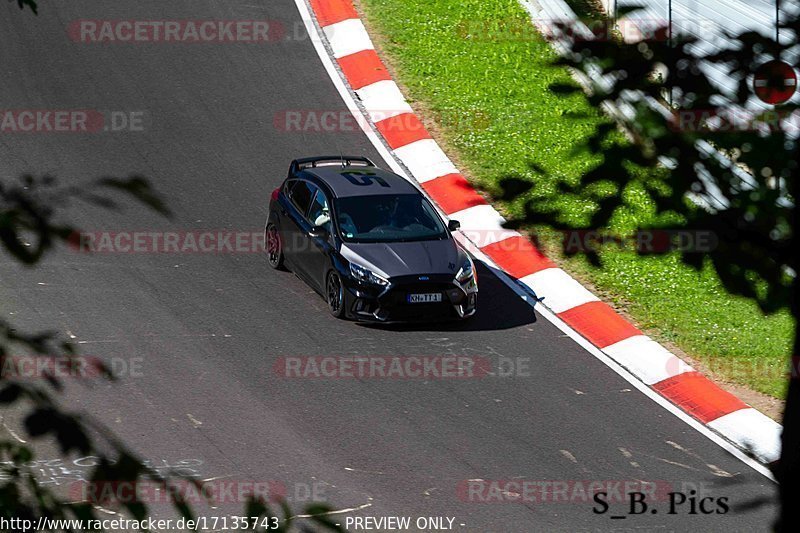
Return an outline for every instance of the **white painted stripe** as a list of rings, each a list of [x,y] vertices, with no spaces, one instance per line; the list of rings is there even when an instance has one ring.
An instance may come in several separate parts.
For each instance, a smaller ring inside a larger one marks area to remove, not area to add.
[[[473,243],[482,248],[492,244],[500,242],[513,237],[521,236],[521,234],[517,231],[504,228],[498,228],[497,230],[469,231],[464,232]]]
[[[469,234],[472,232],[479,234],[482,232],[502,230],[506,220],[496,209],[488,204],[480,204],[448,214],[448,219],[461,221],[461,230]]]
[[[616,361],[648,385],[654,384],[676,375],[694,370],[690,365],[647,336],[637,335],[623,340],[604,348],[605,352]]]
[[[407,102],[394,81],[388,80],[381,80],[355,91],[373,123],[405,113],[410,113],[414,111]]]
[[[362,22],[358,19],[348,19],[322,28],[333,52],[334,57],[338,59],[364,50],[371,50],[375,48]]]
[[[430,139],[422,139],[401,147],[394,150],[395,154],[406,166],[420,184],[447,174],[459,172],[456,168],[434,140]]]
[[[506,220],[490,205],[484,204],[474,206],[449,214],[448,218],[460,221],[461,230],[473,243],[480,247],[500,241],[516,235],[520,235],[519,232],[507,229],[502,226]]]
[[[599,301],[598,298],[560,268],[548,268],[521,278],[519,281],[531,288],[538,298],[545,298],[542,303],[553,312],[557,314],[591,301]]]
[[[767,416],[752,408],[746,408],[728,414],[709,422],[708,426],[763,461],[769,463],[779,459],[780,455],[782,426]]]

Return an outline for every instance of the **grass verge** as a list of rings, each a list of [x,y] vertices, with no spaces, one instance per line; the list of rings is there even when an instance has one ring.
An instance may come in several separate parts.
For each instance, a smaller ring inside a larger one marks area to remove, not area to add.
[[[549,65],[555,56],[548,44],[536,34],[518,0],[359,0],[366,20],[412,104],[433,120],[433,133],[476,186],[489,193],[499,193],[498,183],[503,177],[517,176],[535,183],[531,195],[551,190],[557,178],[574,178],[593,166],[592,155],[579,150],[582,141],[603,117],[578,95],[563,98],[548,91],[550,83],[571,81],[566,70]],[[745,387],[776,398],[783,398],[794,323],[787,311],[765,317],[753,302],[727,294],[711,267],[698,272],[682,264],[676,256],[641,256],[621,250],[603,251],[603,269],[594,267],[581,257],[564,258],[552,246],[545,248],[569,272],[592,286],[605,300],[619,307],[650,335],[688,354],[705,371],[725,382]],[[617,222],[620,228],[654,217],[651,205],[631,191],[629,208],[618,213]],[[494,203],[507,216],[521,216],[521,200]],[[569,206],[577,218],[585,214],[587,205]]]

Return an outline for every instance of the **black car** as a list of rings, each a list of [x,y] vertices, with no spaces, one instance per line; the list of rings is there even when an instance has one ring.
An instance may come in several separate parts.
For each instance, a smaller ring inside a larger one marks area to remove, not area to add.
[[[304,158],[291,161],[287,179],[272,194],[265,232],[268,262],[276,270],[285,265],[326,298],[330,311],[334,316],[377,322],[453,319],[465,319],[475,314],[477,302],[477,281],[473,260],[456,242],[450,232],[459,228],[459,222],[452,220],[446,224],[429,201],[416,186],[402,177],[376,167],[369,159],[361,157],[336,156]]]

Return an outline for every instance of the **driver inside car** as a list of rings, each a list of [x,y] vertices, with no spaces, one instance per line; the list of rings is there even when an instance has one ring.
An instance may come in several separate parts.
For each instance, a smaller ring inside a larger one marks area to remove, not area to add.
[[[331,220],[329,208],[327,201],[321,191],[318,191],[312,202],[309,213],[309,220],[313,221],[313,225],[324,227],[329,233],[331,230]]]

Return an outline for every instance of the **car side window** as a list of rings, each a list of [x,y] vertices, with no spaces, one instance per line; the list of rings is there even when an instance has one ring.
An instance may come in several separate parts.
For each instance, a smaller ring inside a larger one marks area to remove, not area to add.
[[[298,180],[291,190],[291,199],[301,214],[305,215],[307,212],[313,196],[316,190],[316,187],[306,181]]]
[[[308,220],[315,226],[323,226],[329,233],[331,230],[331,221],[329,205],[324,193],[318,189],[311,203],[308,214]]]

